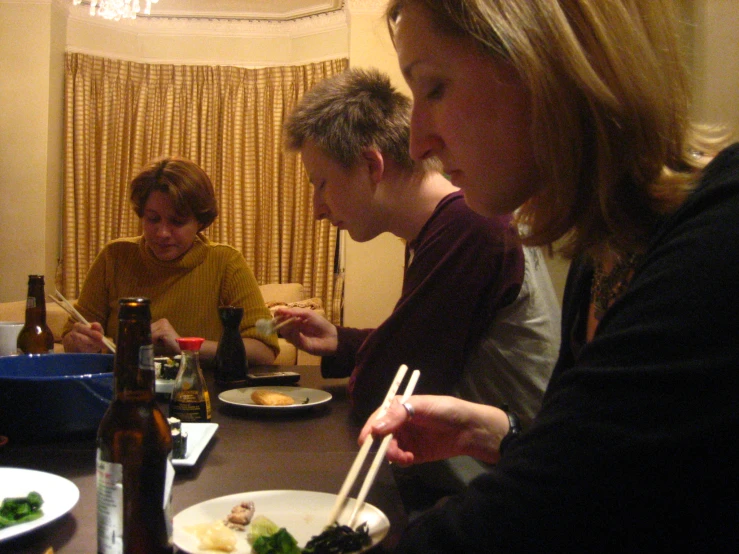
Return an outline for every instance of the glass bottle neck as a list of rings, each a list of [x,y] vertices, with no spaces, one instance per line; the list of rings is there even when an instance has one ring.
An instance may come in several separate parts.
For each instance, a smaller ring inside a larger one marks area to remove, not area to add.
[[[127,346],[120,345],[116,353],[114,380],[116,397],[125,401],[146,401],[154,398],[155,373],[153,359],[153,345],[146,344],[131,348]]]
[[[192,350],[181,350],[181,364],[188,370],[196,370],[199,366],[199,352]]]
[[[46,322],[46,307],[44,295],[44,285],[33,283],[29,285],[27,298],[26,301],[26,322],[43,326]]]

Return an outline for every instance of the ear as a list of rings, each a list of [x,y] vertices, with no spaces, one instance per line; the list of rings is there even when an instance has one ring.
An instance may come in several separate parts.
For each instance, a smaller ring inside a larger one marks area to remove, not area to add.
[[[384,174],[384,159],[382,154],[379,150],[372,148],[367,148],[362,153],[362,159],[368,168],[370,177],[375,185],[382,180]]]

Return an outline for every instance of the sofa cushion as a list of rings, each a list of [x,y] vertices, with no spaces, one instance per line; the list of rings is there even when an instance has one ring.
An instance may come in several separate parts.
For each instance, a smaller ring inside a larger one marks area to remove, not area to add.
[[[279,284],[273,283],[261,285],[260,288],[264,301],[268,305],[272,302],[295,302],[304,300],[304,292],[303,285],[299,283],[283,283]]]
[[[281,307],[294,308],[302,308],[314,310],[324,313],[322,301],[319,297],[291,302],[279,301],[265,302],[267,308],[274,314],[277,308]]]

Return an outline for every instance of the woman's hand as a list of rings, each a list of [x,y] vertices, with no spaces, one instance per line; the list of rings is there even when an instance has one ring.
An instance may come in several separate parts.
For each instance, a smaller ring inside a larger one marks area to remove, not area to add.
[[[322,356],[332,355],[336,352],[338,345],[338,336],[336,327],[324,317],[312,310],[303,308],[278,308],[274,313],[279,322],[291,317],[296,318],[279,329],[280,335],[298,348],[312,354]]]
[[[404,466],[438,460],[460,455],[468,455],[488,463],[496,463],[499,458],[499,446],[509,427],[507,415],[502,410],[490,406],[473,403],[447,396],[420,395],[411,397],[406,404],[412,406],[413,418],[400,402],[400,397],[396,397],[385,415],[377,419],[378,411],[367,420],[358,438],[361,445],[370,433],[378,438],[393,433],[387,453],[388,460]]]
[[[161,318],[151,324],[152,342],[154,349],[155,355],[165,355],[170,356],[180,354],[181,352],[176,340],[181,337],[175,330],[166,318]]]
[[[62,341],[65,352],[93,353],[108,352],[108,350],[103,343],[104,331],[100,323],[96,322],[92,322],[90,327],[79,322],[74,324],[72,330],[63,337]]]

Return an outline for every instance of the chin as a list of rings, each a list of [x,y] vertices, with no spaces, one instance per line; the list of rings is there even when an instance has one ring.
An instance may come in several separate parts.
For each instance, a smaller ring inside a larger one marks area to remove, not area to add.
[[[377,237],[380,233],[373,230],[366,229],[360,230],[353,230],[345,229],[353,241],[360,243],[367,242]]]
[[[154,255],[157,259],[161,261],[165,261],[165,262],[174,260],[181,255],[180,254],[179,252],[178,252],[159,254],[158,255],[155,251]]]

